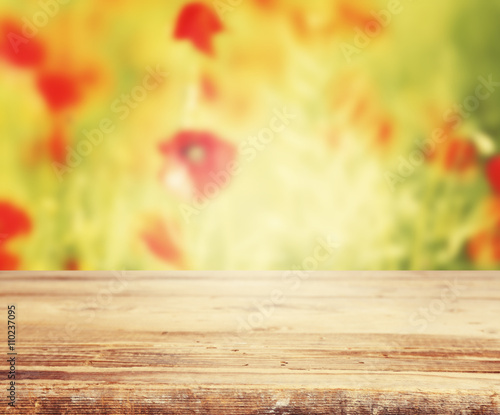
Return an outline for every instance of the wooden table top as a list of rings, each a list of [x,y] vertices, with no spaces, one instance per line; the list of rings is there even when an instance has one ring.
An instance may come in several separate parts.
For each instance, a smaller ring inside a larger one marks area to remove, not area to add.
[[[4,272],[0,274],[0,302],[5,324],[0,325],[1,374],[1,413],[14,414],[297,414],[500,414],[500,272],[279,272]],[[7,305],[16,305],[16,407],[7,406]]]

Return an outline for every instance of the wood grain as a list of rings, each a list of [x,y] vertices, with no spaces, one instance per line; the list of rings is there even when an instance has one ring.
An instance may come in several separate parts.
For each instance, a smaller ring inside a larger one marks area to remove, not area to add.
[[[5,391],[0,398],[2,412],[12,414],[344,414],[500,414],[500,272],[316,272],[312,273],[262,272],[4,272],[0,274],[0,304],[6,320],[8,303],[17,305],[17,408],[7,408]],[[7,389],[6,360],[2,358],[1,390]],[[6,350],[6,323],[0,326],[1,350]]]

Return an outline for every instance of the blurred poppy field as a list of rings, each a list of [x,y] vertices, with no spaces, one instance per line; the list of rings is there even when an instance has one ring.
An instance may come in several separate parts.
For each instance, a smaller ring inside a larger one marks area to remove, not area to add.
[[[202,270],[325,269],[495,269],[500,261],[500,0],[357,0],[212,0],[208,1],[110,0],[0,0],[0,268],[33,270],[184,269]]]

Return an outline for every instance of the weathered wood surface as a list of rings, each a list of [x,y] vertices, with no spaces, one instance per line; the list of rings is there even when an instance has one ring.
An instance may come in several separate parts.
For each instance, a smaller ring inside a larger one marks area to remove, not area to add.
[[[4,318],[8,303],[17,305],[17,400],[15,409],[6,407],[5,391],[0,398],[2,413],[15,414],[301,414],[500,414],[500,272],[322,272],[297,275],[283,272],[243,273],[239,272],[169,273],[141,272],[80,273],[60,272],[20,273],[6,272],[0,274],[0,302]],[[0,326],[0,350],[6,350],[6,323]],[[6,366],[1,366],[0,390],[7,391]]]

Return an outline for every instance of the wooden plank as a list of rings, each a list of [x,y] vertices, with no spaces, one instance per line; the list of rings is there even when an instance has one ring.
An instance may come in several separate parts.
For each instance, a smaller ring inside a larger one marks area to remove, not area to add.
[[[90,413],[127,414],[435,414],[500,414],[500,272],[318,272],[312,273],[256,272],[97,272],[4,272],[0,274],[0,305],[7,318],[7,304],[17,304],[16,408],[7,407],[2,395],[2,411],[9,414]],[[6,325],[0,325],[0,334],[6,348]],[[0,383],[6,391],[7,375],[0,376]]]

